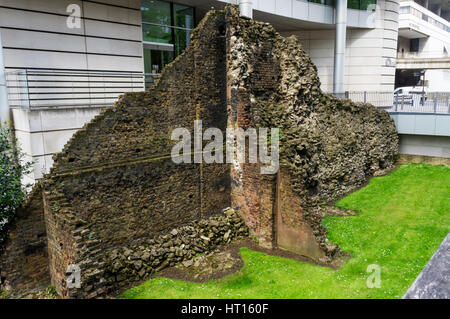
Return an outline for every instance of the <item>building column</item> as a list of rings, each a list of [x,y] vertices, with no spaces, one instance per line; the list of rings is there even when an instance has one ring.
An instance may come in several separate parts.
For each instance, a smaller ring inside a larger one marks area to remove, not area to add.
[[[344,94],[344,84],[345,56],[346,40],[347,18],[347,0],[336,1],[336,29],[335,46],[334,67],[333,90],[335,94],[340,95]]]
[[[3,48],[2,44],[1,31],[0,32],[0,123],[4,125],[4,122],[10,123],[10,112],[8,98],[6,78],[4,62],[3,53]]]
[[[251,0],[239,0],[239,3],[240,15],[251,19],[253,18],[253,1]]]
[[[440,2],[437,6],[436,13],[438,16],[441,16],[442,10],[442,6]]]

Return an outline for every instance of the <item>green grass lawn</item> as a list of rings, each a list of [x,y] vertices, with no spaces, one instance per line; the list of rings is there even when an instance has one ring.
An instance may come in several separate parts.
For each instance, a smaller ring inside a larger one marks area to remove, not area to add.
[[[401,298],[423,268],[450,230],[450,168],[442,166],[420,165],[403,165],[389,176],[373,178],[367,186],[339,201],[337,205],[344,208],[358,210],[362,214],[348,217],[329,217],[324,220],[324,224],[329,231],[328,238],[339,244],[344,251],[351,253],[351,257],[338,271],[328,268],[256,252],[244,247],[240,250],[246,265],[238,272],[219,279],[200,284],[165,278],[155,278],[129,290],[122,294],[121,298]],[[366,271],[369,264],[376,264],[380,266],[381,288],[368,288],[366,282],[369,275]]]

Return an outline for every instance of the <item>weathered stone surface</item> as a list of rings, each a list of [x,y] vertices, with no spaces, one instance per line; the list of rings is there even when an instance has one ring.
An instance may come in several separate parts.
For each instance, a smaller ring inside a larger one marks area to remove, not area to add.
[[[195,280],[204,278],[208,278],[210,276],[215,273],[222,273],[227,271],[233,268],[240,260],[232,256],[230,252],[220,252],[214,251],[200,256],[197,256],[178,265],[177,264],[177,268],[189,274]]]
[[[159,271],[170,265],[173,265],[181,262],[184,267],[191,267],[194,263],[192,257],[201,252],[208,252],[228,243],[235,239],[248,237],[248,228],[240,226],[242,221],[238,214],[232,211],[225,215],[220,215],[197,221],[191,223],[172,230],[170,234],[172,238],[169,242],[158,240],[166,238],[165,234],[153,239],[141,242],[138,244],[106,251],[105,262],[105,278],[114,284],[109,289],[116,289],[120,287],[122,283],[127,284],[134,281],[138,281],[149,276],[155,271]],[[200,235],[204,233],[209,233],[210,237]],[[161,248],[167,243],[169,243],[166,248]],[[187,242],[180,245],[176,242]],[[130,256],[130,252],[133,252],[133,257]],[[224,234],[228,234],[226,239]]]
[[[322,213],[316,209],[317,205],[333,200],[361,186],[372,174],[381,174],[392,165],[397,149],[395,126],[387,113],[367,104],[357,104],[322,93],[316,69],[295,38],[282,38],[270,25],[239,17],[235,7],[230,6],[224,11],[210,11],[192,33],[191,45],[172,63],[166,67],[151,90],[124,94],[114,106],[104,111],[75,134],[60,153],[55,156],[54,166],[42,183],[43,204],[37,214],[45,227],[48,256],[49,270],[53,284],[60,296],[74,298],[95,298],[128,285],[166,267],[191,259],[198,253],[209,253],[218,246],[249,233],[264,247],[281,246],[284,239],[301,253],[316,259],[331,258],[339,254],[339,247],[326,241],[326,232],[321,223]],[[281,167],[277,175],[261,175],[261,163],[243,164],[175,164],[170,155],[175,142],[170,139],[173,129],[183,127],[192,132],[195,119],[202,119],[204,129],[211,127],[220,128],[279,127],[281,131]],[[81,270],[81,288],[68,287],[69,265],[79,266]],[[24,258],[19,244],[16,258]],[[278,236],[286,230],[292,235],[285,238]],[[232,207],[223,213],[222,207]]]
[[[277,244],[278,237],[272,226],[283,219],[283,226],[293,234],[289,239],[303,235],[306,245],[304,251],[318,258],[320,253],[309,240],[311,230],[318,244],[329,256],[336,252],[327,251],[326,232],[321,223],[321,216],[315,213],[316,206],[332,202],[364,185],[370,176],[382,174],[391,168],[396,158],[398,147],[398,137],[394,123],[388,113],[371,105],[336,98],[321,91],[317,69],[306,54],[296,37],[283,38],[270,24],[239,18],[233,7],[227,7],[227,15],[231,21],[227,30],[229,67],[228,71],[231,114],[236,120],[230,123],[244,129],[251,127],[280,128],[281,185],[275,178],[259,175],[260,164],[245,164],[240,167],[233,166],[231,174],[233,178],[232,199],[233,207],[237,208],[249,226],[253,236],[257,237],[263,246],[271,247]],[[274,209],[273,204],[280,194],[274,194],[273,189],[279,189],[285,187],[281,205]],[[287,182],[285,177],[290,177],[291,185],[282,185]]]
[[[46,227],[44,219],[42,203],[42,195],[40,189],[40,185],[37,185],[27,199],[23,207],[18,210],[15,221],[9,231],[9,238],[2,253],[0,246],[0,283],[5,291],[11,297],[20,297],[26,294],[34,293],[46,287],[50,284],[50,275],[48,259],[47,246]]]
[[[448,234],[430,260],[411,286],[403,297],[403,299],[450,299],[450,234]]]

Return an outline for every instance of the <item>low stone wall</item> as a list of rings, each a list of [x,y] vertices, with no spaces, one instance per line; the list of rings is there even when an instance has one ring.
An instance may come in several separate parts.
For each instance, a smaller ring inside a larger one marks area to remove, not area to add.
[[[94,279],[92,283],[83,282],[83,294],[89,298],[97,297],[107,292],[114,292],[135,282],[141,281],[147,278],[153,273],[174,265],[185,260],[189,260],[198,254],[207,253],[222,245],[226,244],[235,239],[247,237],[249,233],[246,225],[237,213],[232,209],[228,209],[222,214],[205,219],[198,220],[172,230],[168,233],[135,244],[109,250],[104,256],[103,268],[96,271],[103,274],[105,284],[99,289],[94,289],[99,281]]]

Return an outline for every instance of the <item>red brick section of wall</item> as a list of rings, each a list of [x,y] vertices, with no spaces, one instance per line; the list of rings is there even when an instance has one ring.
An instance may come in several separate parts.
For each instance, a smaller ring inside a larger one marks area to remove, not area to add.
[[[47,250],[47,241],[43,210],[42,201],[42,195],[40,185],[36,185],[23,207],[17,211],[17,216],[15,221],[9,231],[9,235],[3,255],[0,258],[2,283],[7,293],[12,296],[19,297],[23,295],[48,286],[50,282],[50,275]]]

